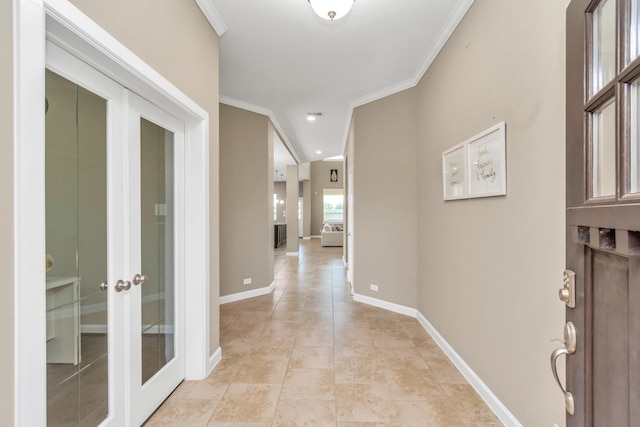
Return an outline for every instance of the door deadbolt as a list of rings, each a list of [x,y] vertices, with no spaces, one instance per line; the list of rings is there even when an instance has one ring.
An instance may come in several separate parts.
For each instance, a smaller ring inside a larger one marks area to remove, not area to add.
[[[561,301],[565,302],[566,305],[571,308],[575,308],[575,272],[569,270],[565,270],[563,274],[563,287],[559,291],[559,297]]]

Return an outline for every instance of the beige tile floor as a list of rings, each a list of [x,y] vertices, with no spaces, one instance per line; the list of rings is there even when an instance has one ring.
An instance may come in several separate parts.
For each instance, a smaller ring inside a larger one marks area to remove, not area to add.
[[[282,249],[276,250],[275,269],[276,289],[273,294],[221,306],[221,342],[223,358],[208,378],[202,381],[184,381],[147,422],[145,426],[211,426],[215,427],[318,426],[354,427],[403,426],[500,426],[500,422],[415,319],[355,302],[351,299],[342,259],[342,248],[321,248],[319,239],[301,242],[300,257],[286,257]]]

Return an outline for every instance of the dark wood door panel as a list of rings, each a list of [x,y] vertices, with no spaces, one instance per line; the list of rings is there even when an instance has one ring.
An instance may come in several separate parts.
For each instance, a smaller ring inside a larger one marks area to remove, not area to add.
[[[591,342],[592,364],[591,384],[593,407],[593,426],[629,426],[629,411],[628,407],[629,397],[629,306],[629,278],[628,259],[623,257],[599,251],[590,251],[592,258],[591,304],[592,326]]]

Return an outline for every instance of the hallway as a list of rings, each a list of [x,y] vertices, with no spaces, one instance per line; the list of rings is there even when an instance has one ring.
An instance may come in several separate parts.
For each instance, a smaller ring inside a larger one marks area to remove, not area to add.
[[[342,257],[342,248],[322,248],[318,239],[300,241],[300,257],[285,257],[284,249],[276,250],[275,269],[276,288],[273,294],[220,306],[222,360],[206,380],[183,382],[147,422],[145,426],[252,426],[256,427],[277,426],[499,426],[500,422],[428,335],[416,319],[355,302],[350,297]]]

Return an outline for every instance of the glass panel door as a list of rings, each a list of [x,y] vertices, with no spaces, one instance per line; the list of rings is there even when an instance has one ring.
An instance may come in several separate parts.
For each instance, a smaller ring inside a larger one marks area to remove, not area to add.
[[[174,254],[173,239],[174,235],[173,174],[173,133],[141,117],[140,122],[141,176],[141,240],[142,270],[146,276],[144,285],[141,290],[142,296],[141,312],[142,344],[142,383],[144,384],[173,358],[175,354],[173,334],[174,326]]]
[[[133,287],[132,291],[132,324],[137,325],[132,331],[132,407],[134,423],[142,423],[184,378],[184,291],[182,251],[175,249],[182,247],[178,231],[183,223],[180,207],[184,205],[182,192],[177,190],[183,180],[183,123],[139,97],[131,94],[130,99],[131,112],[130,117],[132,188],[131,206]]]
[[[47,296],[48,426],[102,426],[141,425],[185,377],[184,334],[184,198],[184,123],[139,97],[53,44],[48,42],[46,81],[46,192]]]
[[[47,332],[47,419],[50,426],[96,426],[108,416],[108,376],[109,370],[107,294],[103,285],[107,280],[107,191],[106,150],[107,101],[52,71],[46,70],[46,132],[45,151],[46,185],[46,249],[47,277],[46,282]]]

